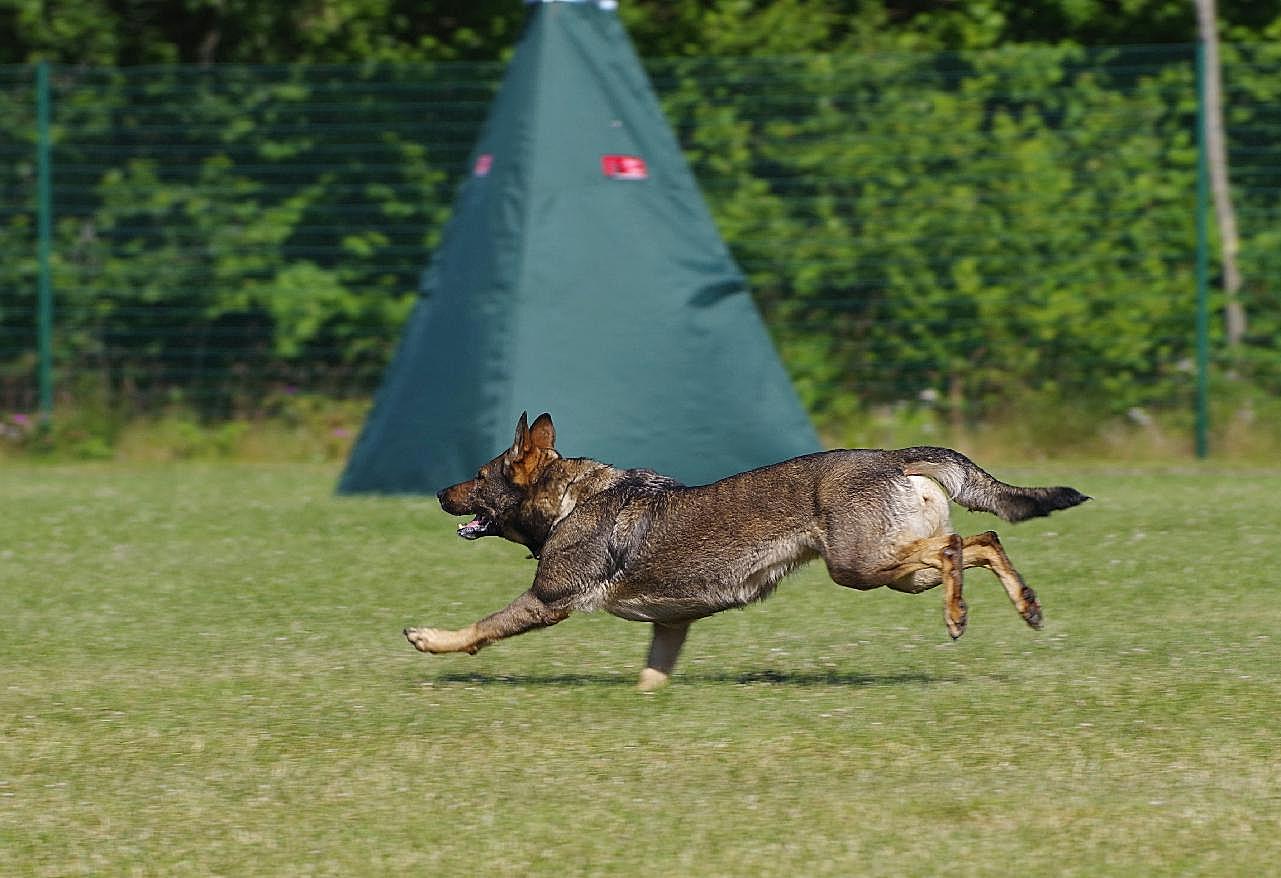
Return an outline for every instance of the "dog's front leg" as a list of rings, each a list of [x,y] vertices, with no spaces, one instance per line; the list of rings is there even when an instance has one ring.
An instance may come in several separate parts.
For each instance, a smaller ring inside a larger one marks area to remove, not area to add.
[[[674,623],[657,623],[653,623],[653,635],[646,666],[641,672],[638,688],[644,692],[652,692],[665,685],[668,681],[688,632],[690,622]]]
[[[496,641],[532,630],[554,625],[568,617],[572,611],[567,607],[548,605],[531,590],[520,596],[505,608],[461,629],[455,630],[432,628],[406,628],[403,634],[418,651],[433,653],[465,652],[471,654]]]

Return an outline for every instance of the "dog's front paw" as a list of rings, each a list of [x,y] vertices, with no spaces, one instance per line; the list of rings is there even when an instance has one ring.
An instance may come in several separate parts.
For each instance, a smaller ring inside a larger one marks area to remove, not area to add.
[[[408,641],[419,651],[429,653],[438,653],[446,651],[444,639],[442,636],[445,632],[440,629],[432,628],[406,628],[403,632]]]
[[[471,627],[458,631],[434,628],[406,628],[403,633],[411,644],[419,651],[436,654],[442,653],[463,652],[474,654],[481,646],[471,634]]]

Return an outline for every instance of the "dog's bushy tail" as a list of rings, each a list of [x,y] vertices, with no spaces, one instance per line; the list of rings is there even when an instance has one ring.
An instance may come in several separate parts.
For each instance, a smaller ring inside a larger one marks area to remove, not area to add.
[[[1020,487],[1007,484],[996,479],[964,455],[951,449],[928,446],[920,446],[897,450],[905,474],[925,476],[939,483],[954,501],[970,510],[989,512],[1011,522],[1016,522],[1047,515],[1054,511],[1073,507],[1092,498],[1070,487]]]

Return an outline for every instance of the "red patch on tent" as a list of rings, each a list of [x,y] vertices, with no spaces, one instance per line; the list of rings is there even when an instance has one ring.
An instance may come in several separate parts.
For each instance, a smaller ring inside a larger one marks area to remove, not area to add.
[[[487,153],[479,156],[476,160],[473,171],[475,177],[483,177],[488,175],[493,165],[493,155]]]
[[[648,172],[645,160],[639,156],[621,155],[604,155],[601,160],[603,173],[611,179],[632,180],[643,180],[648,178]]]

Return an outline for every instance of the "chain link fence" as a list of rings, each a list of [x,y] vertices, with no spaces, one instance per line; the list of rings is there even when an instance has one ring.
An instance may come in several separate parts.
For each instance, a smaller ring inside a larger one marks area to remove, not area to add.
[[[1197,94],[1194,46],[1093,49],[1011,47],[982,53],[671,60],[648,64],[654,86],[807,406],[821,420],[838,420],[878,406],[934,408],[959,423],[1004,416],[1027,399],[1067,401],[1109,415],[1152,410],[1193,415],[1196,374]],[[497,65],[445,64],[416,66],[47,68],[47,128],[41,128],[37,67],[0,67],[0,368],[0,417],[29,417],[40,405],[42,366],[49,366],[53,408],[100,405],[127,417],[178,405],[211,419],[255,416],[282,393],[357,398],[371,395],[392,352],[503,68]],[[1227,124],[1249,331],[1242,345],[1228,349],[1218,328],[1222,301],[1211,291],[1210,348],[1216,373],[1266,395],[1281,389],[1281,47],[1224,46]],[[44,357],[40,341],[41,216],[46,219],[53,321]],[[41,199],[39,157],[45,145],[52,185]]]

